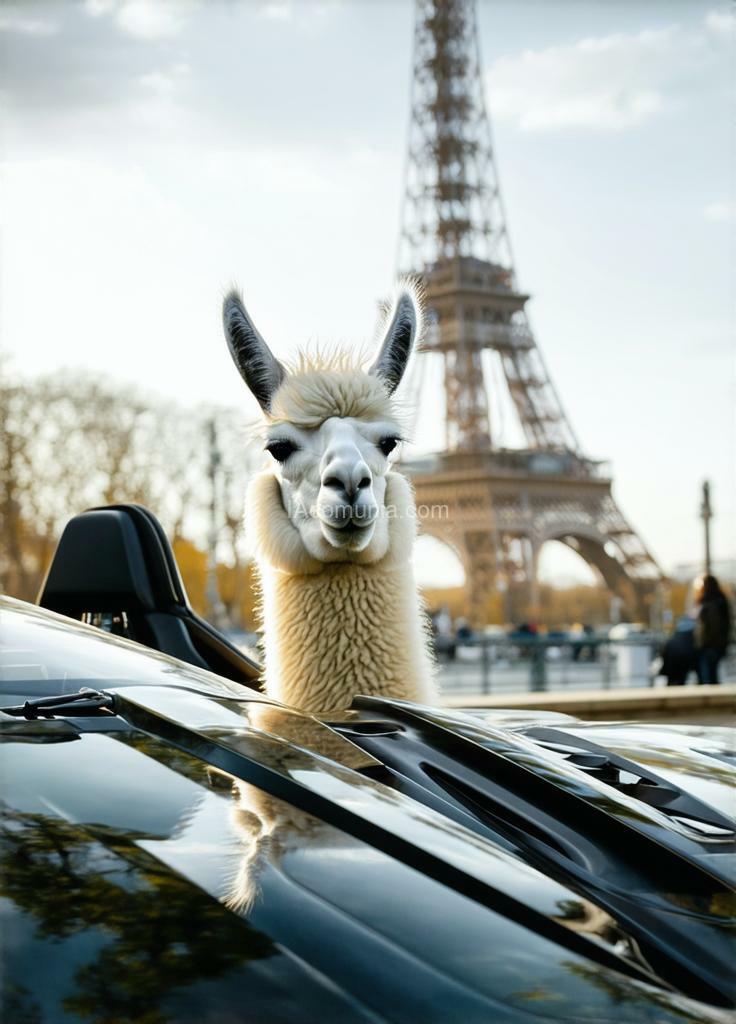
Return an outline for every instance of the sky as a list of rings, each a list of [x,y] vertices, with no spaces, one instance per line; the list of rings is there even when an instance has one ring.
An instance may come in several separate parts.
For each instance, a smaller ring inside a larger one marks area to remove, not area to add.
[[[259,328],[280,358],[315,339],[360,345],[372,336],[378,299],[390,290],[394,278],[408,125],[413,9],[410,0],[72,0],[0,5],[1,166],[2,204],[0,338],[18,373],[33,374],[69,367],[94,371],[186,402],[217,401],[255,412],[222,341],[219,310],[223,289],[239,282]],[[736,557],[736,290],[734,286],[736,10],[732,4],[686,1],[479,0],[484,82],[520,286],[530,294],[530,320],[563,404],[587,455],[611,460],[616,499],[666,571],[700,555],[699,490],[704,477],[713,482],[715,556]],[[501,395],[490,410],[498,443],[514,443],[514,425]],[[440,442],[430,416],[437,402],[428,391],[415,442],[426,450]],[[542,557],[546,576],[587,575],[553,550]]]

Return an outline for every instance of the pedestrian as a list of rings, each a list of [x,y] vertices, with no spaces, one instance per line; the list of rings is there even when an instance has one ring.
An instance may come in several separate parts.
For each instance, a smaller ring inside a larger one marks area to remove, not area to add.
[[[668,638],[662,650],[662,665],[658,674],[667,677],[667,685],[685,685],[688,675],[697,668],[694,634],[696,622],[691,616],[682,616],[679,620],[672,635]]]
[[[731,627],[731,616],[729,603],[718,582],[714,576],[707,574],[697,581],[694,596],[697,609],[695,631],[696,665],[699,684],[715,684],[719,683],[718,672],[718,665],[726,651],[730,637]]]

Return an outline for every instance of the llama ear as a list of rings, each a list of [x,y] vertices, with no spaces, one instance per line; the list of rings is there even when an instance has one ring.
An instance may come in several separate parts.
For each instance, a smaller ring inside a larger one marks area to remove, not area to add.
[[[421,324],[421,310],[416,293],[411,287],[403,286],[399,292],[393,306],[389,307],[386,317],[386,327],[378,355],[368,372],[372,375],[381,377],[391,395],[396,390],[405,372],[410,355]]]
[[[264,411],[269,412],[273,396],[285,377],[285,369],[275,357],[255,327],[243,304],[240,294],[234,288],[226,296],[223,303],[223,323],[226,340],[232,357],[241,375]]]

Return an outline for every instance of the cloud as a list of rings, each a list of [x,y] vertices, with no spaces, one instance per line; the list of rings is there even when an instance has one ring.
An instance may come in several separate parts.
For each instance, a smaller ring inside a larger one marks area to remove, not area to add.
[[[149,41],[174,37],[183,31],[199,4],[199,0],[85,0],[84,9],[94,19],[112,16],[119,29],[135,38]]]
[[[181,79],[189,75],[192,69],[186,62],[178,62],[164,69],[147,72],[138,78],[139,83],[146,89],[160,95],[171,95],[176,89]]]
[[[200,0],[86,0],[85,8],[90,16],[97,17],[113,14],[116,23],[121,30],[136,38],[149,41],[174,37],[181,34],[190,23],[193,15],[202,5]],[[294,11],[291,0],[257,0],[254,4],[256,17],[276,21],[291,21]]]
[[[92,17],[97,17],[108,14],[116,8],[119,0],[85,0],[84,8]]]
[[[704,210],[705,219],[711,222],[727,223],[736,221],[736,201],[719,201],[708,204]]]
[[[279,21],[290,20],[292,16],[292,8],[289,0],[273,0],[273,2],[267,2],[261,5],[258,12],[258,17]]]
[[[732,36],[736,37],[736,12],[732,9],[723,8],[714,9],[707,14],[705,20],[705,26],[708,31],[719,36]]]
[[[30,16],[18,6],[7,5],[0,13],[0,32],[14,33],[33,36],[48,36],[55,35],[58,31],[58,25],[54,22],[44,18]]]
[[[146,20],[138,6],[138,22],[124,29],[117,20],[131,11],[131,5],[123,0],[87,0],[87,4],[60,4],[53,8],[59,29],[56,35],[40,34],[6,39],[0,70],[0,89],[4,102],[3,122],[7,153],[21,150],[66,152],[81,140],[90,152],[117,138],[123,144],[139,126],[149,139],[159,133],[163,124],[170,128],[173,114],[180,115],[183,102],[191,102],[188,84],[193,74],[187,48],[180,35],[168,39],[164,33],[175,30],[174,24]],[[176,17],[193,15],[195,5],[178,0],[172,4]],[[153,41],[132,32],[162,33]]]
[[[720,40],[733,19],[726,12],[712,11],[706,16],[701,29],[687,31],[676,25],[629,34],[621,33],[585,38],[576,42],[499,58],[487,73],[490,104],[496,118],[514,123],[519,130],[529,132],[578,128],[606,132],[637,128],[686,100],[706,72],[718,59]]]
[[[341,92],[335,99],[347,115],[336,127],[334,111],[324,99],[334,91],[334,82],[352,74],[362,111],[361,131],[383,132],[386,105],[394,101],[395,92],[386,78],[375,83],[367,53],[365,74],[354,75],[356,57],[340,45],[317,71],[311,68],[306,46],[332,30],[330,15],[339,10],[338,2],[290,2],[291,18],[280,22],[259,15],[269,4],[254,0],[207,4],[193,0],[88,0],[39,8],[52,11],[59,28],[57,36],[6,37],[0,69],[0,91],[4,105],[4,127],[8,152],[66,151],[73,143],[90,154],[104,146],[126,149],[135,136],[137,145],[165,145],[174,135],[173,117],[178,119],[177,129],[197,147],[206,139],[215,144],[224,131],[234,143],[252,145],[253,140],[277,142],[286,134],[310,147],[319,139],[341,147],[354,130],[351,103]],[[286,68],[310,68],[296,89]],[[279,36],[278,50],[260,43]]]
[[[170,37],[179,34],[186,25],[193,10],[198,5],[192,0],[179,0],[175,3],[162,0],[126,0],[119,9],[116,15],[116,21],[123,30],[136,37],[148,40]]]
[[[340,7],[342,0],[313,0],[308,4],[302,5],[301,10],[294,5],[294,0],[257,0],[256,16],[260,19],[265,19],[275,21],[292,21],[301,14],[301,21],[306,24],[316,19],[325,17],[334,12]]]

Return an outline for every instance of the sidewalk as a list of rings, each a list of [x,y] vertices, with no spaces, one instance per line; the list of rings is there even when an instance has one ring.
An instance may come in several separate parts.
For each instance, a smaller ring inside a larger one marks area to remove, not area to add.
[[[716,686],[690,686],[654,688],[630,688],[565,691],[485,695],[448,695],[443,698],[444,705],[451,708],[557,711],[588,720],[634,720],[736,726],[736,684],[723,684]]]

